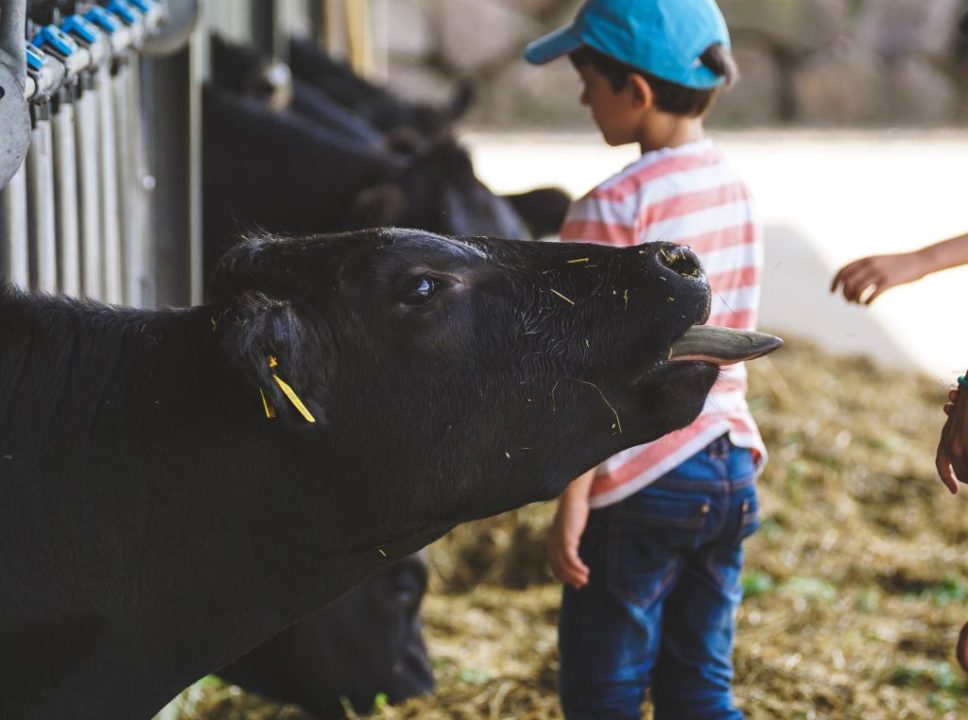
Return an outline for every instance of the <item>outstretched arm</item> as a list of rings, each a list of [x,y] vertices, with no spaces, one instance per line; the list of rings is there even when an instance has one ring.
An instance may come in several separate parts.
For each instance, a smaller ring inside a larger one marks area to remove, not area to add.
[[[832,280],[830,291],[836,293],[839,287],[847,301],[868,305],[885,291],[895,286],[913,281],[934,272],[968,263],[968,233],[911,252],[870,256],[851,262],[840,269]]]

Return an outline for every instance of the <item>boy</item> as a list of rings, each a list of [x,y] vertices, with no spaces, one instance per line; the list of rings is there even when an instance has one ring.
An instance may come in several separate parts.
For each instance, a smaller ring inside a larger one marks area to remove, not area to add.
[[[576,479],[561,498],[548,542],[551,567],[565,585],[559,629],[561,703],[568,720],[639,719],[647,688],[651,688],[656,720],[742,719],[731,698],[731,657],[736,611],[741,598],[742,541],[758,527],[755,479],[766,458],[765,448],[745,402],[746,372],[741,365],[724,369],[700,417],[689,427],[653,442],[621,453]],[[582,97],[609,146],[638,142],[643,156],[573,205],[561,233],[562,239],[625,246],[661,240],[679,242],[696,249],[707,271],[713,293],[711,324],[753,329],[759,301],[762,246],[748,191],[704,133],[702,120],[720,87],[736,79],[725,22],[713,0],[588,0],[572,24],[531,44],[524,55],[534,64],[569,55],[584,83]]]

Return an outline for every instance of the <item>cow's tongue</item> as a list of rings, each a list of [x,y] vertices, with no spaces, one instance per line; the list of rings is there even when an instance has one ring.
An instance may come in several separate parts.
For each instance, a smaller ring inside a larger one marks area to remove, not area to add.
[[[695,325],[690,328],[680,339],[673,343],[669,355],[669,360],[678,361],[702,361],[722,365],[727,365],[756,358],[769,353],[781,347],[783,343],[782,339],[772,335],[750,331],[744,331],[715,326]]]

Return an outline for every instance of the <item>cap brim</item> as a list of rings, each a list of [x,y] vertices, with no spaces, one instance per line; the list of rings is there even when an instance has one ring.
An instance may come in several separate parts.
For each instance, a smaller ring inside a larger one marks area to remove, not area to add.
[[[583,44],[573,24],[564,27],[529,44],[526,49],[524,55],[526,60],[535,64],[541,64],[546,63],[579,49]]]

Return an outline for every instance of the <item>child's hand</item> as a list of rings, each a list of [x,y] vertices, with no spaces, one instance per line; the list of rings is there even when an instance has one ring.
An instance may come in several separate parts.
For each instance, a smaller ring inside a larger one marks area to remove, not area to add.
[[[920,279],[926,272],[917,253],[902,253],[898,254],[870,256],[851,262],[840,269],[835,276],[830,287],[830,292],[837,292],[839,285],[846,301],[869,305],[883,292],[897,285]]]
[[[948,397],[949,402],[943,407],[948,419],[942,431],[936,458],[936,467],[940,477],[953,495],[958,492],[958,482],[968,482],[968,410],[968,392],[962,393],[956,389],[950,391]]]
[[[555,517],[548,536],[547,547],[549,562],[556,579],[576,589],[580,589],[588,583],[589,569],[579,556],[578,551],[581,537],[586,525],[590,510],[587,499],[570,497],[566,494],[559,501]]]

